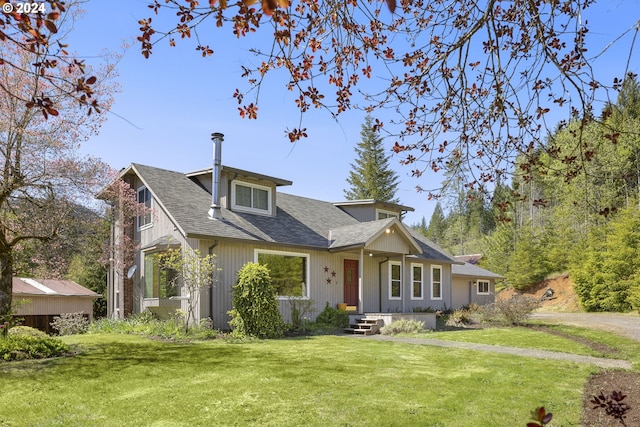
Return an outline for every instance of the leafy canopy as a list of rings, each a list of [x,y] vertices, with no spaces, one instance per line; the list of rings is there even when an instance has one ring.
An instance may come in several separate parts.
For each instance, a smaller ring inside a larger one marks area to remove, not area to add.
[[[375,125],[394,139],[394,150],[417,178],[429,170],[437,172],[461,161],[467,164],[466,183],[487,192],[502,175],[512,173],[518,157],[522,159],[518,166],[528,170],[535,162],[535,152],[542,147],[555,156],[554,146],[545,146],[546,133],[557,125],[547,117],[570,117],[583,125],[596,118],[593,112],[599,101],[609,99],[609,92],[620,88],[626,71],[612,81],[600,81],[595,74],[592,63],[600,54],[589,50],[589,30],[585,16],[595,0],[487,0],[476,2],[465,0],[386,0],[328,0],[264,1],[260,4],[253,0],[200,2],[196,1],[157,0],[150,6],[154,14],[175,14],[174,27],[160,28],[149,18],[140,21],[142,55],[148,57],[159,40],[167,39],[174,46],[178,39],[195,37],[198,51],[205,57],[215,52],[206,42],[209,31],[230,31],[239,38],[254,36],[273,43],[256,43],[253,49],[257,59],[254,66],[244,66],[241,71],[249,89],[235,91],[239,114],[250,119],[258,117],[261,86],[268,75],[286,74],[285,88],[294,93],[294,101],[301,114],[300,123],[286,133],[292,142],[308,135],[301,117],[312,108],[326,109],[334,118],[351,109],[360,109],[370,113],[377,111],[387,119]],[[437,197],[438,188],[418,187]],[[584,156],[571,160],[577,164],[588,161]],[[580,130],[574,146],[578,149],[582,141]],[[637,25],[620,32],[638,32]]]

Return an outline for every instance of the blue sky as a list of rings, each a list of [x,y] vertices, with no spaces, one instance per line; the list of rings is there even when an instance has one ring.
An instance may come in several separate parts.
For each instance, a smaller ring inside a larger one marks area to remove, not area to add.
[[[117,50],[125,43],[133,44],[124,54],[118,66],[121,90],[100,134],[83,144],[82,152],[96,156],[118,170],[134,162],[185,172],[210,167],[212,152],[210,133],[224,133],[223,164],[291,180],[294,185],[281,188],[285,192],[330,201],[343,201],[343,193],[364,117],[362,112],[346,112],[336,122],[327,112],[313,111],[304,118],[309,138],[292,145],[284,135],[285,129],[295,127],[298,121],[297,112],[292,104],[293,95],[276,79],[269,79],[262,91],[258,121],[240,118],[232,95],[235,88],[245,88],[244,80],[239,77],[241,65],[252,64],[255,59],[248,50],[252,43],[265,42],[259,37],[239,41],[231,33],[231,29],[201,28],[215,52],[212,57],[203,58],[195,50],[195,43],[187,39],[171,49],[162,41],[148,60],[143,58],[138,45],[133,43],[138,33],[138,20],[152,15],[145,0],[90,0],[83,5],[86,13],[77,23],[69,40],[71,48],[90,62],[105,49]],[[594,53],[640,20],[640,0],[601,0],[588,14]],[[398,164],[398,158],[391,158],[391,165],[400,175],[401,183],[398,193],[401,203],[416,208],[405,219],[410,224],[419,222],[423,216],[429,220],[436,202],[415,191],[416,184],[428,188],[438,186],[441,177],[425,174],[419,181],[410,177],[410,169]],[[623,74],[634,32],[630,32],[599,58],[596,64],[605,81]],[[629,70],[640,74],[640,40],[638,40]],[[165,14],[153,22],[170,22],[173,17]]]

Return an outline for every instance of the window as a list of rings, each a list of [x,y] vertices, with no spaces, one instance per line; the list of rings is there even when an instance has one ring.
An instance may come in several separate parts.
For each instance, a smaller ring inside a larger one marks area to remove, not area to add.
[[[179,295],[179,287],[176,279],[177,275],[176,271],[172,269],[163,268],[159,261],[157,254],[146,254],[144,258],[145,287],[144,292],[144,298],[167,298]]]
[[[144,205],[145,211],[142,215],[138,215],[137,220],[138,229],[145,228],[152,225],[151,206],[152,208],[152,196],[150,191],[145,187],[140,187],[137,191],[137,202]]]
[[[279,297],[298,297],[309,298],[308,280],[309,272],[308,273],[309,258],[308,254],[293,253],[276,251],[266,251],[256,250],[256,262],[269,268],[273,287]]]
[[[378,220],[392,217],[399,218],[399,214],[397,212],[381,210],[380,209],[376,209],[376,215]]]
[[[401,263],[397,262],[390,262],[389,267],[389,299],[401,299]]]
[[[477,283],[477,292],[478,294],[487,295],[489,294],[489,281],[483,280],[478,280]]]
[[[431,266],[431,299],[436,300],[442,300],[442,270],[441,266],[437,266],[433,265],[435,266]]]
[[[423,299],[423,266],[420,264],[411,264],[412,278],[412,294],[411,299]]]
[[[271,188],[247,183],[239,183],[234,181],[232,185],[232,209],[263,213],[269,213],[271,209]]]

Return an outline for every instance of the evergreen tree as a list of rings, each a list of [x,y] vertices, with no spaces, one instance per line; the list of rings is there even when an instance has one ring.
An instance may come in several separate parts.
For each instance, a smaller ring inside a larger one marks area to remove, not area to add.
[[[398,187],[398,175],[389,167],[389,160],[384,151],[383,140],[374,128],[373,119],[367,116],[360,132],[361,140],[355,148],[357,156],[347,179],[350,189],[344,191],[345,196],[348,200],[371,199],[387,202],[399,203],[395,195]]]
[[[445,237],[447,228],[447,224],[445,216],[442,207],[439,201],[436,205],[432,214],[426,234],[425,234],[427,238],[440,245],[442,245]]]

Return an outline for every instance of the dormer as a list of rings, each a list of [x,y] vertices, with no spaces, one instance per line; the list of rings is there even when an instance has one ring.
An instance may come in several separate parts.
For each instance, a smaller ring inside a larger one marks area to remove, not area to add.
[[[232,211],[271,216],[276,216],[276,207],[277,187],[292,185],[291,181],[222,165],[219,183],[219,202],[220,206]],[[187,177],[195,181],[213,195],[212,188],[214,184],[213,168],[187,173]]]
[[[377,201],[373,199],[363,199],[361,200],[354,200],[339,202],[334,202],[333,204],[349,214],[360,222],[366,222],[395,217],[401,221],[405,212],[413,212],[414,208],[394,203]]]

